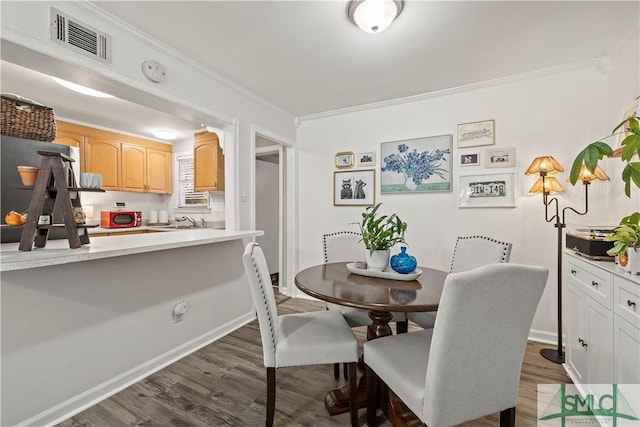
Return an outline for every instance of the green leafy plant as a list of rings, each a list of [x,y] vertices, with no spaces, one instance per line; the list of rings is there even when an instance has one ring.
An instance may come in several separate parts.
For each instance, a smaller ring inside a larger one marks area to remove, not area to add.
[[[621,159],[626,165],[622,173],[622,179],[625,184],[625,194],[630,197],[632,181],[636,187],[640,188],[640,161],[632,162],[633,155],[640,154],[640,117],[634,116],[626,119],[614,128],[611,136],[623,133],[617,131],[622,128],[629,133],[621,143],[622,148]],[[581,167],[583,164],[593,173],[598,165],[598,161],[605,157],[614,157],[614,152],[611,146],[604,142],[600,141],[589,144],[583,151],[581,151],[573,162],[570,174],[570,182],[575,185],[578,179]]]
[[[640,212],[634,212],[634,213],[621,219],[620,224],[613,230],[615,231],[605,237],[605,241],[610,241],[614,242],[614,247],[606,252],[609,256],[622,255],[626,253],[628,248],[636,248],[640,247]]]
[[[385,250],[389,249],[398,243],[405,243],[404,235],[407,229],[407,223],[403,222],[395,213],[391,215],[379,215],[378,211],[382,203],[366,208],[362,215],[362,220],[359,224],[362,235],[362,241],[371,254],[377,250]]]

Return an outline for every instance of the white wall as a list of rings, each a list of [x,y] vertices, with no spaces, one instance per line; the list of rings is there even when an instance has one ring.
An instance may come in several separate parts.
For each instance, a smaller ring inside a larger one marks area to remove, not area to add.
[[[298,129],[299,223],[299,268],[322,262],[321,237],[323,233],[350,228],[349,224],[360,219],[361,207],[334,207],[332,203],[334,154],[343,151],[379,151],[381,142],[445,134],[454,134],[453,160],[463,151],[456,148],[456,124],[495,118],[496,128],[496,145],[484,148],[516,147],[516,167],[512,169],[486,169],[482,166],[462,168],[454,165],[453,191],[449,193],[429,194],[379,194],[379,182],[375,201],[383,203],[382,211],[398,213],[409,225],[407,240],[410,252],[417,257],[420,265],[448,270],[455,239],[459,235],[483,234],[514,243],[511,262],[547,266],[550,270],[549,280],[533,325],[534,333],[553,342],[556,328],[556,229],[545,221],[541,196],[528,195],[528,190],[536,178],[524,176],[524,171],[534,157],[547,154],[553,155],[568,171],[559,177],[567,191],[559,197],[561,207],[569,205],[578,208],[583,207],[583,190],[565,183],[572,160],[585,145],[606,134],[610,126],[607,113],[607,77],[595,69],[596,61],[589,66],[567,67],[562,71],[537,73],[521,79],[508,79],[503,82],[401,104],[385,106],[304,121]],[[461,209],[457,207],[460,174],[493,173],[508,171],[516,172],[516,207],[495,209]],[[597,224],[622,215],[624,211],[606,203],[610,184],[592,184],[591,211],[587,217],[566,216],[569,223]],[[379,179],[381,159],[378,155],[375,178]]]
[[[37,426],[49,425],[101,400],[204,345],[223,336],[254,318],[253,306],[240,255],[246,242],[235,240],[226,242],[11,272],[2,272],[2,401],[1,426],[21,424]],[[182,322],[173,323],[172,308],[182,300],[189,306]],[[115,239],[119,237],[100,237],[100,239]]]
[[[256,229],[264,231],[264,235],[255,239],[263,249],[268,266],[271,274],[279,272],[279,204],[279,165],[274,163],[269,162],[256,159]]]

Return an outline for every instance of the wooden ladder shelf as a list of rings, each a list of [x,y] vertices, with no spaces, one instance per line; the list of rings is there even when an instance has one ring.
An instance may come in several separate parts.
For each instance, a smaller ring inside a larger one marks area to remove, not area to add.
[[[33,246],[40,248],[45,247],[51,227],[64,226],[69,243],[70,248],[75,249],[79,248],[84,244],[90,244],[87,228],[96,227],[83,224],[76,224],[74,217],[74,208],[82,208],[79,191],[93,191],[104,192],[104,190],[78,188],[71,164],[75,160],[62,153],[43,151],[37,151],[43,157],[34,187],[24,187],[33,190],[28,212],[27,220],[24,225],[19,246],[19,251],[31,251]],[[60,201],[64,225],[51,224],[39,225],[40,216],[48,216],[53,220],[53,212],[56,201]]]

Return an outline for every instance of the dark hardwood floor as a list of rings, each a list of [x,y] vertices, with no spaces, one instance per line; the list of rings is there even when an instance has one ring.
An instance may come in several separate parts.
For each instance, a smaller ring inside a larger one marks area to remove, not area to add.
[[[263,426],[265,418],[266,392],[266,372],[262,362],[262,351],[257,320],[207,346],[67,420],[61,423],[59,427],[101,426],[199,426]],[[333,379],[332,365],[313,367],[285,368],[277,370],[277,384],[275,426],[349,426],[349,413],[333,417],[327,415],[323,404],[324,394],[342,383]],[[547,361],[539,355],[539,349],[548,346],[530,342],[527,347],[522,372],[517,411],[516,426],[536,426],[536,384],[541,383],[561,383],[569,381],[561,366]],[[324,309],[323,303],[281,296],[277,298],[281,314]],[[463,427],[499,426],[498,413],[488,417],[464,423]],[[354,329],[362,342],[367,330],[363,327]],[[366,412],[363,408],[359,413],[360,425],[366,425]],[[379,413],[379,425],[385,427],[390,425]],[[410,330],[418,328],[410,324]]]

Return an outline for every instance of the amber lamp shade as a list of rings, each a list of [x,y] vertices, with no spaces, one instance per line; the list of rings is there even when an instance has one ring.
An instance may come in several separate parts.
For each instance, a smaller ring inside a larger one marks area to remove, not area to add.
[[[564,192],[564,188],[562,186],[555,177],[545,177],[544,180],[541,176],[529,190],[529,193],[535,194],[536,193],[544,193],[549,194],[553,192],[559,193],[560,192]]]
[[[542,156],[534,159],[526,171],[524,175],[530,175],[534,174],[547,175],[554,174],[560,172],[564,172],[564,168],[551,156]]]
[[[606,174],[600,167],[601,166],[596,166],[594,172],[589,171],[589,169],[583,164],[580,170],[579,174],[578,179],[584,183],[595,181],[609,181],[610,179]]]

